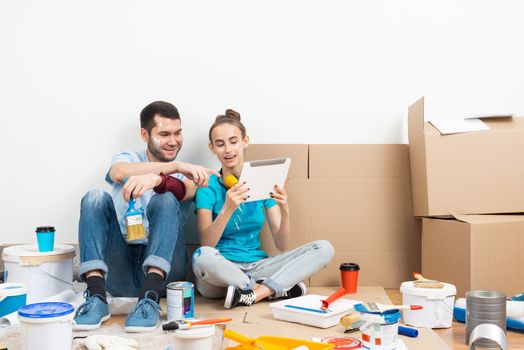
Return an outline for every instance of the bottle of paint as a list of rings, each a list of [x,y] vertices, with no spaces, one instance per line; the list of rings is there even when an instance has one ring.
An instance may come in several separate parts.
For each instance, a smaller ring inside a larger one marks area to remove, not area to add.
[[[144,213],[142,209],[137,209],[134,207],[135,201],[131,196],[129,203],[129,207],[125,214],[125,220],[127,236],[127,241],[131,242],[145,239],[146,235],[144,226],[143,221],[143,217]]]

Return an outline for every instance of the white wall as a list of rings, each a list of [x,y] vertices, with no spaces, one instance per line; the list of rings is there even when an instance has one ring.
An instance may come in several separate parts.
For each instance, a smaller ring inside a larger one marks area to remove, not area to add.
[[[254,143],[401,143],[407,141],[405,122],[407,106],[424,94],[442,107],[471,105],[478,109],[497,108],[516,112],[524,110],[524,40],[523,4],[518,1],[307,1],[303,0],[237,1],[36,1],[4,1],[0,5],[0,115],[2,123],[0,145],[4,153],[0,174],[2,191],[0,243],[32,241],[35,226],[44,224],[57,226],[60,241],[75,241],[80,197],[90,188],[106,188],[103,179],[112,154],[125,149],[140,149],[138,113],[148,103],[159,98],[172,102],[181,110],[186,141],[180,159],[215,165],[206,150],[208,128],[214,116],[230,106],[241,112]]]

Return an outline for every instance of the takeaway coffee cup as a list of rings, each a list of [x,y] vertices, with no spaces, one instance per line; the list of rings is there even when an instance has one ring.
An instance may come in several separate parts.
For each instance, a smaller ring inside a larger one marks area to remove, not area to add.
[[[342,287],[346,290],[347,294],[351,294],[356,293],[357,289],[358,281],[358,274],[360,269],[358,264],[354,263],[342,263],[339,268],[341,273]]]
[[[39,226],[36,230],[38,246],[39,252],[52,252],[54,249],[54,242],[55,230],[53,226]]]

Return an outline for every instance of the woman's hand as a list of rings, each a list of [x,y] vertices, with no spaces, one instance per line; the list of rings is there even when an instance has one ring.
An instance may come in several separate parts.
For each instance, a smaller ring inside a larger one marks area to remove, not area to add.
[[[288,201],[287,194],[284,188],[281,188],[276,185],[274,187],[274,192],[270,193],[272,199],[274,199],[279,207],[282,213],[288,213],[289,211]]]
[[[226,200],[223,208],[233,211],[237,209],[249,196],[246,195],[246,193],[249,189],[245,183],[241,184],[239,183],[230,188],[226,193]]]

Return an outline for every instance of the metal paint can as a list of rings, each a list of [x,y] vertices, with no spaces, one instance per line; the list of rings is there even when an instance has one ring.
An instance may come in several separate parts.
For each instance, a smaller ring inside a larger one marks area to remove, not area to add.
[[[194,317],[194,287],[193,283],[185,281],[179,281],[175,282],[172,282],[167,285],[167,320],[175,320]]]

